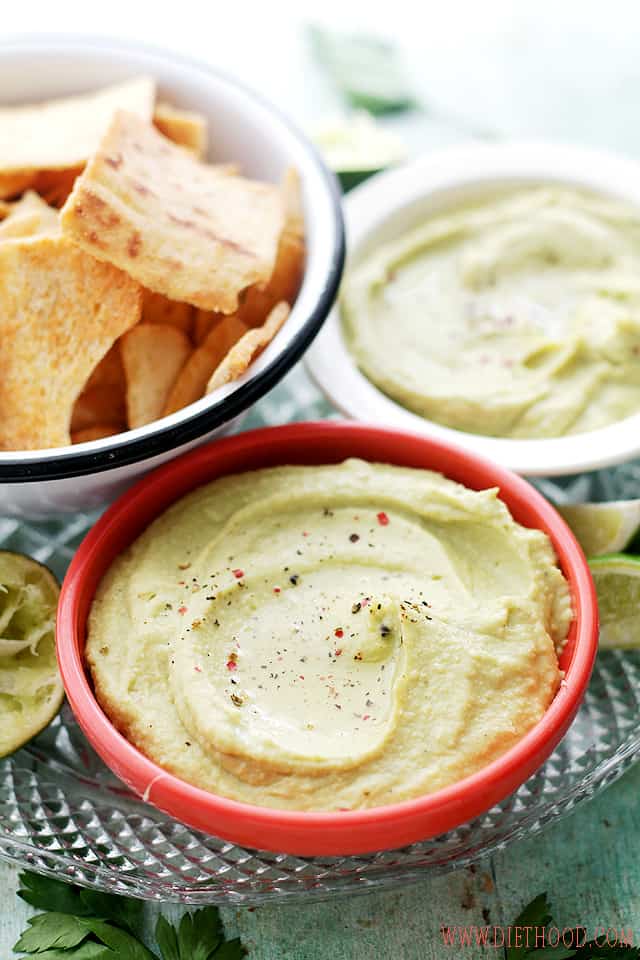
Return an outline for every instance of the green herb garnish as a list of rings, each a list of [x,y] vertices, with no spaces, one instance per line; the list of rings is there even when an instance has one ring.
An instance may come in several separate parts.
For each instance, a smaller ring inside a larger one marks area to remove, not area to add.
[[[21,874],[18,895],[33,907],[45,911],[28,920],[28,926],[14,946],[14,952],[36,955],[38,960],[151,960],[240,960],[246,952],[239,939],[226,941],[217,907],[207,907],[184,916],[177,927],[161,916],[158,920],[155,933],[159,954],[153,952],[145,946],[140,937],[143,915],[143,903],[127,896],[112,895],[84,889],[61,881],[26,872]]]
[[[569,960],[574,957],[578,960],[640,960],[640,948],[621,943],[609,946],[599,938],[586,942],[579,946],[570,943],[567,936],[567,945],[563,944],[561,936],[564,927],[556,922],[553,916],[546,893],[542,893],[525,906],[520,913],[510,925],[511,929],[520,928],[538,932],[545,931],[544,946],[535,947],[535,936],[529,937],[529,946],[507,946],[505,950],[505,960]],[[549,937],[550,931],[554,933],[553,937]]]

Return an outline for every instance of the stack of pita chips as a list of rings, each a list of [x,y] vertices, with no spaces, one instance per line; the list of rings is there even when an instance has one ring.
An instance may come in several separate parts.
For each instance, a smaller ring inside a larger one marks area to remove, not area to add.
[[[93,93],[26,107],[0,107],[0,450],[45,449],[105,437],[143,425],[175,411],[241,376],[286,320],[301,283],[304,266],[304,231],[297,174],[289,170],[281,186],[242,178],[236,166],[205,164],[207,129],[204,117],[155,100],[155,83],[144,76]]]

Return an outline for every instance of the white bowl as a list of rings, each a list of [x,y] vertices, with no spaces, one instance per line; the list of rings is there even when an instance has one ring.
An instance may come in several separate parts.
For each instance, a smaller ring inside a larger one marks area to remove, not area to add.
[[[248,175],[276,182],[291,164],[301,174],[306,230],[307,256],[303,283],[291,314],[281,331],[242,378],[172,415],[147,426],[104,440],[44,451],[0,452],[0,513],[32,515],[92,508],[112,499],[142,473],[208,439],[231,431],[246,409],[274,386],[300,357],[321,326],[334,300],[344,260],[344,235],[339,192],[334,178],[325,168],[315,148],[273,107],[237,82],[205,65],[163,51],[97,38],[30,37],[0,44],[0,101],[5,104],[34,101],[91,90],[140,74],[151,74],[158,82],[160,95],[179,106],[198,110],[208,118],[210,132],[209,157],[213,160],[236,160]]]
[[[414,226],[425,217],[487,190],[550,182],[592,189],[640,206],[640,163],[607,152],[543,143],[520,143],[500,145],[471,144],[435,152],[407,165],[379,174],[349,193],[344,203],[349,253],[348,263],[356,263],[375,246]],[[305,360],[310,373],[329,399],[347,416],[410,431],[420,435],[457,444],[521,474],[532,476],[566,475],[608,466],[640,455],[640,413],[596,431],[550,439],[520,440],[480,436],[441,426],[412,413],[385,395],[359,371],[344,341],[338,309],[336,305]]]

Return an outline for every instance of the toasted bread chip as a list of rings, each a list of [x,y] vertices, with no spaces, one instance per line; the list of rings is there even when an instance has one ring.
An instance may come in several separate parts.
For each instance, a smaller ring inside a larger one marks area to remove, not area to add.
[[[40,170],[62,170],[83,165],[95,151],[116,110],[125,109],[150,121],[153,112],[155,93],[155,82],[149,77],[142,76],[92,93],[23,106],[0,107],[0,196],[11,196],[2,185],[1,179],[8,174],[26,176]],[[17,193],[29,185],[29,181],[12,192]]]
[[[299,290],[303,276],[305,255],[304,230],[299,178],[295,170],[291,167],[286,173],[282,186],[286,215],[285,227],[280,238],[276,262],[272,276],[266,287],[252,286],[242,296],[239,311],[242,318],[248,327],[256,327],[262,324],[275,305],[284,300],[292,306]]]
[[[101,439],[115,435],[122,432],[122,427],[118,424],[98,424],[76,431],[72,431],[71,436],[71,440],[73,444],[81,443]]]
[[[171,300],[160,294],[145,289],[143,296],[142,323],[149,324],[168,324],[182,330],[187,336],[191,336],[193,330],[196,311],[191,304]]]
[[[116,341],[106,354],[102,357],[86,383],[85,391],[95,387],[105,387],[120,391],[123,398],[126,384],[120,349],[120,342]],[[111,422],[116,418],[110,418]]]
[[[38,233],[58,233],[60,229],[59,219],[57,211],[51,207],[36,193],[32,191],[27,191],[20,200],[10,205],[9,215],[0,224],[0,240],[12,239],[21,237],[32,236]]]
[[[57,208],[61,208],[70,194],[76,179],[84,169],[83,165],[63,170],[42,170],[36,175],[32,185],[34,190],[38,192],[48,204]]]
[[[246,331],[246,326],[236,314],[220,316],[201,345],[193,352],[180,372],[168,396],[163,413],[167,415],[188,405],[204,395],[208,381],[227,353]]]
[[[161,417],[169,392],[192,349],[190,341],[186,334],[173,325],[141,323],[122,337],[120,344],[127,385],[127,422],[131,429],[142,426]]]
[[[126,421],[126,391],[124,387],[104,383],[85,387],[76,400],[73,406],[70,428],[72,433],[104,423],[117,423],[121,429],[125,429]]]
[[[231,313],[237,308],[239,292],[255,283],[266,284],[273,273],[279,238],[284,225],[284,207],[279,187],[229,175],[227,171],[199,163],[139,117],[120,110],[115,117],[97,152],[78,179],[62,211],[62,230],[86,251],[125,270],[148,289],[202,308]]]
[[[214,311],[208,311],[197,309],[195,315],[193,334],[193,339],[197,346],[203,344],[214,325],[220,321],[225,315]]]
[[[205,154],[207,143],[207,122],[205,117],[199,113],[180,109],[167,102],[159,101],[156,105],[153,117],[153,121],[158,130],[173,142],[190,150],[196,158],[201,159]]]
[[[248,330],[231,349],[216,369],[206,386],[206,393],[210,393],[229,382],[236,380],[242,375],[253,361],[271,341],[285,322],[290,312],[288,303],[282,302],[275,306],[262,326]]]
[[[70,443],[70,421],[74,403],[92,371],[117,338],[139,320],[142,295],[139,286],[123,273],[86,255],[63,236],[43,236],[0,243],[0,416],[0,450],[44,449]]]
[[[304,214],[301,187],[299,174],[295,168],[289,167],[283,179],[282,188],[286,214],[286,226],[289,231],[300,239],[304,241]]]
[[[30,186],[35,178],[35,171],[28,170],[16,173],[4,173],[0,172],[0,199],[9,199],[17,196]]]

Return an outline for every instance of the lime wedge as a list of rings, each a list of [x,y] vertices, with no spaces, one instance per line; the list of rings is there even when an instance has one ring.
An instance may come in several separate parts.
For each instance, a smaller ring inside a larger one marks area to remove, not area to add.
[[[401,140],[394,133],[382,128],[367,111],[357,111],[346,117],[339,117],[328,121],[317,130],[313,138],[320,149],[328,166],[337,174],[345,192],[368,177],[406,158],[406,150]]]
[[[589,563],[596,587],[600,619],[600,637],[599,644],[601,648],[640,648],[640,558],[622,554],[613,554],[592,559]]]
[[[0,550],[0,757],[16,750],[43,729],[58,711],[63,700],[64,692],[58,670],[55,649],[55,617],[60,585],[47,568],[25,555]]]
[[[640,529],[640,500],[634,500],[573,504],[558,506],[558,510],[571,528],[587,556],[592,557],[623,551],[629,545]]]

